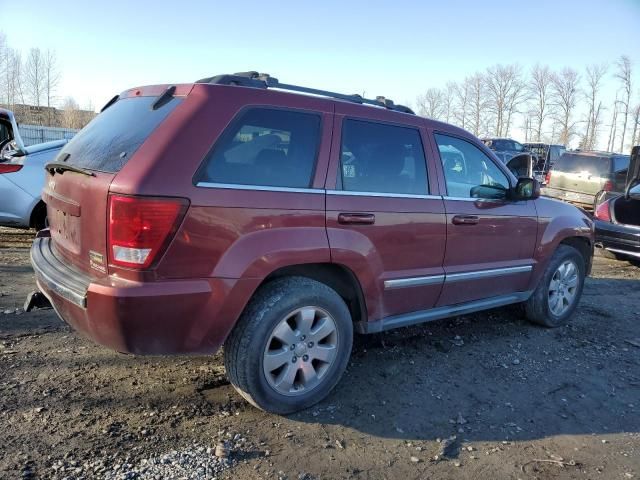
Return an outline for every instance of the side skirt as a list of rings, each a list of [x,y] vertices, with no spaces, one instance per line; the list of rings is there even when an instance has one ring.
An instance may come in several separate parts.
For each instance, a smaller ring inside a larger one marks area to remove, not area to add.
[[[359,333],[366,334],[377,333],[395,328],[403,327],[427,322],[455,316],[468,314],[480,311],[526,301],[532,295],[533,291],[518,292],[455,305],[435,308],[421,311],[386,317],[380,320],[369,322],[363,321],[355,323],[355,330]]]

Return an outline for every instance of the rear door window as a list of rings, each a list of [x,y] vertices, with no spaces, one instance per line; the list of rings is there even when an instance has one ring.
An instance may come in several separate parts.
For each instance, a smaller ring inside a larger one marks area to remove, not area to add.
[[[357,192],[371,192],[412,195],[426,195],[428,191],[425,155],[419,131],[415,129],[359,120],[348,119],[343,122],[342,135],[340,174],[338,178],[338,189]]]
[[[251,108],[243,112],[222,135],[220,140],[205,160],[202,170],[198,176],[200,181],[224,184],[265,186],[298,188],[310,188],[315,167],[320,134],[321,118],[319,114],[267,108]]]
[[[66,163],[91,170],[113,173],[120,171],[146,139],[175,108],[183,100],[174,97],[170,101],[155,109],[151,107],[159,97],[152,96],[122,98],[97,116],[84,128],[62,149],[60,156],[66,153],[70,155]]]

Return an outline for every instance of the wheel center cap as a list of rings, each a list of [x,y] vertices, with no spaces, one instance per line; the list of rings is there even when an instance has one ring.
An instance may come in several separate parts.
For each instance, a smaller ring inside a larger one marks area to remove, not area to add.
[[[294,351],[295,355],[300,357],[307,353],[307,347],[305,343],[303,342],[299,342],[301,343],[296,344]]]

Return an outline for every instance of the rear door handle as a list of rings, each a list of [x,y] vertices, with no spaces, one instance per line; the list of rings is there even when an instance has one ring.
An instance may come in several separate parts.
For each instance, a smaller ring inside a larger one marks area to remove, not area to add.
[[[452,218],[452,223],[455,225],[477,225],[479,222],[479,217],[474,215],[457,215]]]
[[[338,216],[338,223],[343,224],[351,224],[366,225],[370,225],[375,223],[375,214],[359,213],[340,213]]]

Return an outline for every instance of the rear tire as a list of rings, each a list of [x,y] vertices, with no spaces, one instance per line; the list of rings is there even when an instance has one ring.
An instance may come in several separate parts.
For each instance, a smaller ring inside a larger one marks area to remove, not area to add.
[[[325,398],[338,382],[346,368],[350,356],[353,337],[352,319],[344,301],[336,292],[324,284],[304,277],[287,277],[274,280],[261,287],[250,301],[224,345],[225,368],[230,382],[243,397],[259,409],[278,414],[289,414],[309,407]]]
[[[36,231],[40,231],[48,226],[46,204],[39,202],[34,208],[31,217],[31,227],[36,229]]]
[[[560,245],[553,255],[537,287],[531,297],[525,303],[526,318],[533,323],[552,328],[563,325],[573,313],[577,307],[583,290],[585,275],[585,261],[579,251],[568,245]]]

